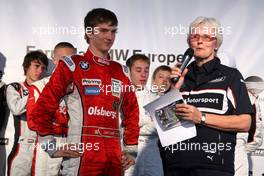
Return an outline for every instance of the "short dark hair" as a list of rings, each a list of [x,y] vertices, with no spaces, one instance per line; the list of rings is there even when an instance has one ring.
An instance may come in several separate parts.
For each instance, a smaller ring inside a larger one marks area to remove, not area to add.
[[[36,61],[40,63],[43,63],[47,68],[48,64],[48,59],[46,55],[42,52],[38,50],[39,51],[32,51],[26,54],[26,56],[24,58],[23,64],[22,64],[24,72],[24,75],[26,75],[27,71],[30,66],[32,61]]]
[[[135,54],[131,56],[126,62],[126,66],[129,67],[130,71],[132,66],[137,60],[142,60],[146,62],[146,64],[147,62],[149,66],[150,64],[150,60],[146,55],[140,54]]]
[[[111,26],[116,26],[118,25],[118,21],[116,15],[111,11],[107,9],[101,8],[95,8],[88,12],[85,18],[84,17],[84,22],[85,38],[87,42],[88,43],[89,43],[89,39],[86,34],[86,29],[89,27],[93,28],[97,26],[96,25],[104,23],[110,23]]]
[[[56,45],[54,48],[54,50],[58,49],[59,48],[71,48],[75,50],[77,49],[75,48],[74,47],[71,43],[67,42],[60,42],[57,44]]]
[[[156,76],[159,71],[166,71],[171,72],[172,71],[170,67],[166,65],[162,65],[158,67],[154,70],[152,77],[152,80],[154,80]]]

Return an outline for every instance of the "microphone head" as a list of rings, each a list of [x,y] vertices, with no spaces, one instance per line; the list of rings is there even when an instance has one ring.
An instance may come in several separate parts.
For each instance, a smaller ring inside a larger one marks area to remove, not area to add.
[[[194,54],[194,50],[191,48],[189,48],[185,51],[184,56],[188,56],[187,55],[192,58]]]
[[[194,50],[192,48],[188,48],[185,52],[183,56],[183,61],[180,67],[181,71],[182,73],[183,71],[187,66],[187,65],[190,61],[194,54]],[[178,81],[180,77],[175,77],[171,79],[171,82],[174,84],[176,84]]]

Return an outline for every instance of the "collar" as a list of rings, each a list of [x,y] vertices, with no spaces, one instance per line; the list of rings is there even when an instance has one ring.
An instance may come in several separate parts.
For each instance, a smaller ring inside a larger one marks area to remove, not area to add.
[[[220,58],[219,60],[216,56],[215,58],[205,63],[200,67],[197,66],[196,61],[195,62],[193,69],[193,71],[197,74],[209,74],[213,72],[220,64]]]
[[[28,84],[26,80],[25,79],[24,83],[23,83],[26,88],[28,88],[32,86]]]
[[[111,59],[109,53],[108,56],[105,58],[104,58],[97,56],[88,48],[87,51],[84,56],[86,58],[92,59],[96,64],[103,66],[110,65],[110,63]]]
[[[186,76],[187,77],[187,81],[185,83],[190,87],[195,87],[201,84],[209,81],[215,78],[221,74],[219,69],[220,63],[220,59],[216,57],[215,58],[211,60],[204,64],[200,67],[197,66],[196,61],[192,62],[188,67],[189,70]]]

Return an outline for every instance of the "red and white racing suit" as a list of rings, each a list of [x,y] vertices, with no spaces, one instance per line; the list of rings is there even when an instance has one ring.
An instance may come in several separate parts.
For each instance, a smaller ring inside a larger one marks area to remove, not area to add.
[[[62,158],[52,158],[44,151],[43,150],[39,144],[37,140],[36,142],[36,146],[32,163],[32,176],[36,175],[39,176],[56,176],[59,174],[61,166],[62,160]],[[67,129],[68,121],[69,117],[66,110],[67,108],[64,99],[62,99],[56,112],[53,119],[53,124],[54,132],[57,143],[62,143],[60,144],[66,143]],[[48,82],[49,81],[49,77],[47,77],[33,83],[32,88],[30,91],[27,106],[27,119],[28,125],[30,129],[35,131],[37,126],[33,123],[31,113],[34,108],[35,104],[41,93],[43,89]],[[38,137],[37,135],[37,139],[38,141]]]
[[[89,49],[84,56],[74,55],[76,56],[68,57],[61,61],[45,87],[32,112],[32,120],[37,126],[37,133],[43,137],[39,141],[45,144],[45,149],[51,156],[55,151],[48,147],[55,144],[54,137],[54,131],[52,123],[52,116],[58,108],[60,100],[66,93],[70,85],[73,85],[73,92],[67,96],[66,101],[69,115],[67,143],[79,144],[83,150],[82,157],[76,158],[63,158],[62,168],[62,175],[87,175],[91,176],[96,175],[110,175],[117,176],[122,174],[121,161],[121,153],[119,125],[119,112],[122,111],[124,116],[122,123],[124,130],[123,140],[125,144],[125,150],[136,150],[138,141],[139,131],[139,112],[137,100],[134,92],[127,89],[131,84],[126,74],[128,69],[122,66],[118,63],[113,61],[109,58],[101,58],[94,56]]]
[[[135,165],[130,167],[129,169],[125,171],[125,176],[143,176],[147,175],[156,176],[163,176],[163,171],[159,148],[158,145],[158,141],[159,139],[156,128],[154,123],[148,112],[143,108],[144,106],[158,98],[158,95],[146,89],[146,87],[142,90],[136,91],[136,94],[139,106],[140,113],[139,120],[139,126],[140,128],[138,144],[138,151]]]
[[[254,118],[251,123],[251,128],[249,132],[243,132],[237,133],[237,137],[235,151],[235,176],[248,176],[249,172],[249,165],[248,154],[252,153],[253,152],[262,145],[262,120],[263,116],[262,107],[260,107],[260,103],[256,97],[249,92],[249,95],[252,105],[254,105],[256,112],[255,116],[251,118]]]
[[[31,169],[34,147],[36,137],[36,133],[28,128],[27,122],[26,109],[27,99],[28,101],[29,90],[33,87],[24,82],[22,83],[13,83],[8,85],[6,93],[6,98],[8,106],[14,117],[14,128],[15,126],[14,144],[11,152],[8,157],[8,175],[14,176],[21,175],[31,175]]]

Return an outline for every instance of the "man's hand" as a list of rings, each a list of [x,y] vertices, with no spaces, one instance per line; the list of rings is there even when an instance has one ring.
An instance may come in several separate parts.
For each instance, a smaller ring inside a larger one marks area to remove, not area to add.
[[[133,157],[127,153],[125,152],[127,151],[122,151],[121,156],[121,161],[123,169],[124,170],[126,170],[131,166],[135,164],[135,161]]]
[[[75,158],[82,156],[82,152],[84,151],[78,147],[79,145],[77,144],[66,144],[62,146],[53,154],[52,158],[53,157],[56,158],[60,157],[64,157]]]

